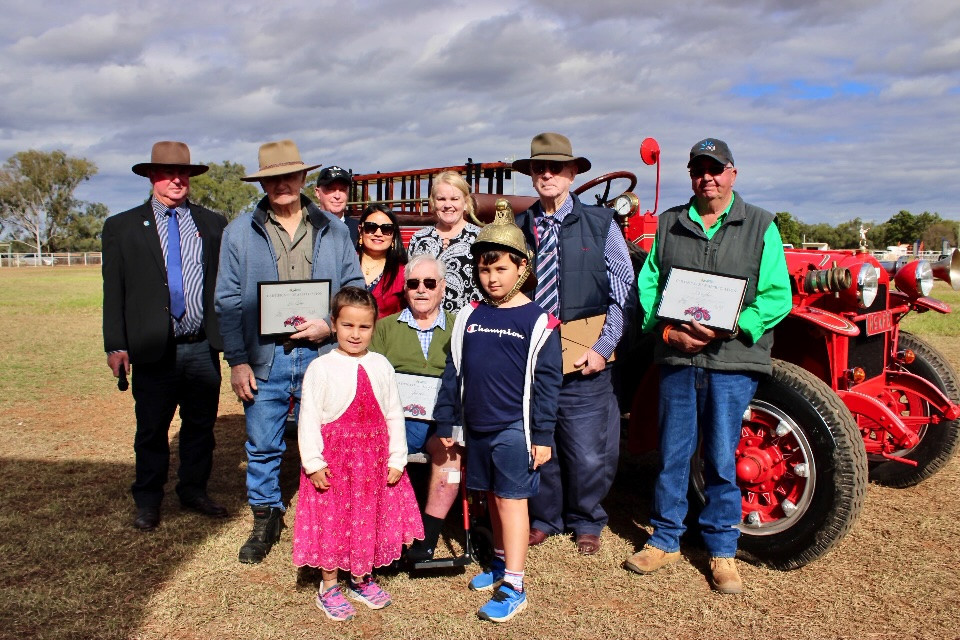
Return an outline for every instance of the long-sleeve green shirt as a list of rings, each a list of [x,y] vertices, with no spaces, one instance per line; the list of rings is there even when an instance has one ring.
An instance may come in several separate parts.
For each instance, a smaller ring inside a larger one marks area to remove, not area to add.
[[[788,314],[792,307],[792,294],[782,241],[776,224],[770,224],[765,234],[755,300],[742,310],[738,319],[739,330],[749,336],[752,342],[756,342],[767,330],[774,326]],[[659,321],[656,315],[662,292],[663,283],[657,258],[657,245],[654,237],[654,243],[638,277],[639,301],[645,312],[643,331],[652,331]],[[704,228],[703,220],[692,203],[689,209],[689,218],[703,228],[708,239],[712,238],[724,223],[733,204],[732,198],[730,204],[710,229]]]

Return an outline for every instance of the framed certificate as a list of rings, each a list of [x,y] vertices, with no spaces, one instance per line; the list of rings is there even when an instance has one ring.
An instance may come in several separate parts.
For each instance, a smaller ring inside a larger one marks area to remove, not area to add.
[[[258,300],[260,324],[260,336],[291,334],[296,332],[295,326],[302,323],[307,319],[326,318],[330,311],[330,280],[301,280],[303,281],[258,282]]]
[[[433,421],[433,412],[441,382],[440,377],[409,374],[397,372],[396,377],[401,404],[403,405],[404,416],[426,421]]]
[[[748,279],[740,277],[695,270],[673,267],[668,274],[657,311],[657,317],[682,322],[696,321],[705,326],[723,331],[731,332],[735,331]]]

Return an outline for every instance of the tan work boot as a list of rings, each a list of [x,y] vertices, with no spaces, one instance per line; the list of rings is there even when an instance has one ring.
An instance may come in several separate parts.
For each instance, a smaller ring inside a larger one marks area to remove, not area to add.
[[[734,558],[718,557],[712,557],[709,564],[711,571],[711,586],[721,593],[728,594],[737,594],[741,593],[743,586],[741,578]]]
[[[650,545],[645,545],[641,551],[634,554],[624,562],[624,568],[640,574],[648,574],[656,571],[679,560],[680,556],[680,552],[666,552]]]

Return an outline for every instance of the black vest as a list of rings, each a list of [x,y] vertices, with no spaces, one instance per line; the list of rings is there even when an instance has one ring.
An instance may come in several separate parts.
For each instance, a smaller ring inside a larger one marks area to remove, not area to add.
[[[573,210],[562,220],[559,241],[559,257],[560,271],[559,278],[560,320],[564,322],[607,313],[610,296],[609,284],[605,258],[606,237],[611,227],[612,210],[601,207],[584,205],[571,193],[573,200]],[[540,208],[539,202],[516,217],[516,223],[523,231],[529,247],[538,247],[534,230],[534,212]],[[538,253],[534,262],[540,259]]]
[[[689,209],[693,199],[687,204],[669,209],[660,215],[657,232],[657,258],[662,279],[666,277],[672,266],[743,277],[748,279],[741,310],[755,300],[765,234],[774,219],[773,214],[745,202],[735,191],[734,202],[724,222],[709,241],[703,229],[689,218]],[[674,365],[696,366],[708,369],[750,371],[770,374],[771,370],[770,352],[773,344],[773,332],[768,330],[755,344],[750,344],[750,338],[742,333],[733,339],[713,341],[697,354],[688,354],[670,347],[661,340],[656,341],[655,358],[657,362]]]

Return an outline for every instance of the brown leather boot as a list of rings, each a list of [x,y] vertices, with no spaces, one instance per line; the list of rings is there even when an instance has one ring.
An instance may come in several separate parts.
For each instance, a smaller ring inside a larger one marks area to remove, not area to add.
[[[741,593],[743,586],[741,578],[734,558],[720,557],[712,557],[709,564],[711,571],[711,586],[719,592],[725,594],[737,594]]]
[[[645,545],[641,551],[634,554],[624,562],[624,568],[640,574],[648,574],[656,571],[679,560],[681,554],[679,551],[673,552],[666,552],[650,545]]]

